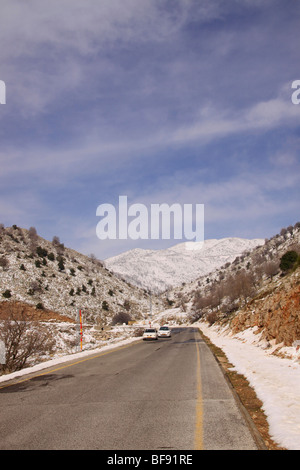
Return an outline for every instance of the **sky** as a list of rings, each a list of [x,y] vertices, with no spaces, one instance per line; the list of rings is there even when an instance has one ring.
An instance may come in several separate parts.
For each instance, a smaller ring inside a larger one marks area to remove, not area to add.
[[[177,239],[114,239],[100,240],[95,230],[100,219],[96,212],[99,205],[112,203],[118,215],[119,195],[127,196],[128,204],[144,204],[150,213],[151,204],[204,204],[204,238],[240,237],[245,238],[269,238],[299,221],[300,129],[300,106],[292,102],[292,82],[299,79],[300,2],[288,0],[66,0],[0,0],[0,78],[6,85],[6,104],[0,104],[0,222],[6,226],[35,227],[39,235],[50,241],[55,235],[69,248],[104,259],[133,248],[161,249],[179,243]]]

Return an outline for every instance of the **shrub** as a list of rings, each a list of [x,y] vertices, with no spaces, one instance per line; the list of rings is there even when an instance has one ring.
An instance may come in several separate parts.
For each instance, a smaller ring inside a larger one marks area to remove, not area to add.
[[[121,312],[114,315],[114,316],[112,320],[112,325],[121,324],[125,323],[128,324],[128,323],[131,319],[130,315],[126,312]]]
[[[4,291],[2,295],[4,298],[10,298],[11,296],[11,291],[8,289]]]
[[[218,317],[216,313],[215,312],[211,312],[213,313],[208,314],[206,318],[209,324],[209,326],[212,326],[218,319]]]
[[[290,250],[291,251],[287,251],[281,258],[280,265],[280,269],[284,272],[286,272],[292,269],[296,266],[298,259],[298,255],[296,251]]]
[[[46,257],[48,254],[47,250],[39,246],[36,248],[36,252],[38,256],[42,257]]]
[[[55,257],[53,253],[51,253],[53,252],[49,253],[47,257],[49,259],[47,260],[54,261],[55,259]]]
[[[7,269],[8,265],[9,265],[9,261],[6,259],[8,258],[2,257],[0,259],[0,268],[1,266],[4,270]]]
[[[12,311],[9,316],[11,319],[3,321],[0,331],[0,339],[2,339],[5,345],[5,364],[0,365],[0,369],[4,372],[12,372],[20,370],[24,368],[29,360],[35,357],[38,358],[42,355],[53,352],[55,342],[50,333],[37,322],[25,316],[24,309],[16,319]]]
[[[64,259],[61,257],[60,256],[58,263],[58,267],[60,271],[63,271],[65,268],[64,263]]]

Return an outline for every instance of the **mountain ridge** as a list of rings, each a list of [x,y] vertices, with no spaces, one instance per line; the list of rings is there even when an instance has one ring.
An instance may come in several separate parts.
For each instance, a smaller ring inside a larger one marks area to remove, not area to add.
[[[110,271],[137,286],[156,293],[160,293],[186,282],[190,282],[219,268],[225,263],[231,262],[245,251],[250,251],[256,247],[264,243],[264,239],[248,239],[237,237],[227,237],[220,239],[210,239],[206,240],[202,243],[196,242],[183,242],[163,250],[136,249],[130,250],[105,260],[104,264]]]

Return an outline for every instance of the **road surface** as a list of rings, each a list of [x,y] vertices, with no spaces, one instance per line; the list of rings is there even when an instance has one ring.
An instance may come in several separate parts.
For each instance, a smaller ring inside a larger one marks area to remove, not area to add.
[[[71,363],[60,364],[31,376],[26,376],[0,384],[0,449],[51,449],[156,450],[160,451],[205,449],[210,450],[257,449],[256,441],[218,364],[196,328],[173,329],[172,338],[149,342],[139,341],[111,350],[82,358]]]

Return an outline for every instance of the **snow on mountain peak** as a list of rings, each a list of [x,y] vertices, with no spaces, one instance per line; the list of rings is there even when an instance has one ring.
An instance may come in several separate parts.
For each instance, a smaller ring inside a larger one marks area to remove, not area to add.
[[[191,282],[201,276],[208,274],[216,269],[220,268],[224,263],[231,262],[245,251],[249,251],[264,243],[264,239],[247,239],[230,237],[232,238],[214,239],[209,239],[202,242],[185,242],[177,244],[167,249],[157,250],[152,250],[134,249],[108,259],[104,262],[107,268],[133,284],[154,292],[161,292],[179,285],[184,282]]]

